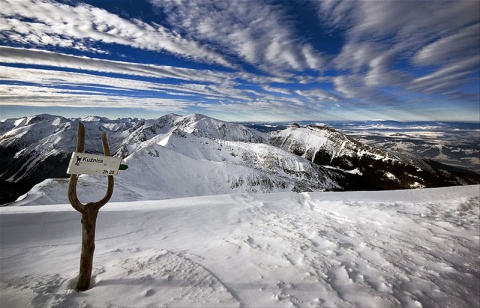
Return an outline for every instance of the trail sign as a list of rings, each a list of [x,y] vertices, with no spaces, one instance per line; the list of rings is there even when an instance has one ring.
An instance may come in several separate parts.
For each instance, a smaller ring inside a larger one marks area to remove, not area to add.
[[[97,215],[99,211],[110,199],[113,194],[114,183],[114,179],[113,175],[117,173],[121,162],[121,158],[114,158],[110,157],[110,150],[108,144],[107,136],[104,131],[101,138],[104,152],[104,156],[83,153],[85,146],[85,126],[79,121],[78,128],[76,152],[73,152],[67,172],[71,174],[70,177],[68,191],[68,198],[73,208],[82,214],[81,222],[82,226],[82,247],[80,257],[80,269],[76,289],[78,291],[86,291],[90,286],[93,264],[93,259],[95,247],[95,235]],[[77,194],[77,186],[80,173],[89,174],[98,174],[107,175],[107,190],[104,197],[100,201],[83,204],[79,201]]]
[[[71,158],[67,171],[67,174],[78,174],[101,175],[117,175],[120,168],[122,159],[108,156],[101,155],[89,154],[77,152],[73,152]],[[122,165],[122,170],[126,169],[126,165]]]

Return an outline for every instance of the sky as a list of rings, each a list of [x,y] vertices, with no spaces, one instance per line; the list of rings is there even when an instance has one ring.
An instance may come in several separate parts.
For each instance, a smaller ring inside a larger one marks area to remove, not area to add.
[[[185,114],[199,113],[228,121],[267,121],[320,120],[349,121],[383,119],[406,121],[480,121],[480,0],[422,0],[318,1],[296,0],[149,0],[60,1],[0,0],[0,119],[47,113],[71,117],[98,115],[114,119],[127,117],[156,118],[168,113]]]

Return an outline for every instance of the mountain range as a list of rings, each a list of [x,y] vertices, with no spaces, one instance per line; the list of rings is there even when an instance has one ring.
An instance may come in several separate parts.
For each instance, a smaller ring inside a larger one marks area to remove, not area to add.
[[[99,117],[71,119],[46,114],[36,116],[0,121],[0,204],[11,202],[28,192],[21,200],[35,203],[50,202],[67,203],[66,188],[68,184],[66,171],[71,154],[75,149],[78,122],[82,122],[86,129],[86,153],[102,154],[101,137],[102,131],[107,133],[112,155],[123,158],[130,168],[116,177],[116,186],[113,201],[161,199],[242,192],[315,191],[371,190],[398,189],[463,185],[480,183],[480,175],[442,164],[438,162],[395,153],[360,142],[330,127],[315,125],[302,126],[293,124],[285,129],[268,132],[261,132],[240,124],[221,121],[199,114],[184,116],[173,114],[150,120],[128,118],[115,120]],[[103,177],[83,176],[79,193],[95,199],[95,193],[102,194],[107,182]],[[50,200],[51,190],[65,189],[65,200]]]

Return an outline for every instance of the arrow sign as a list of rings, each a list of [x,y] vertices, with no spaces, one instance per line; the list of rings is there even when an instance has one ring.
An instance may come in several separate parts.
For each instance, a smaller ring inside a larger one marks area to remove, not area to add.
[[[129,168],[125,165],[121,165],[122,159],[108,156],[90,154],[74,152],[73,153],[67,170],[67,174],[78,174],[101,175],[117,175],[119,170],[121,166],[124,166],[122,170]]]

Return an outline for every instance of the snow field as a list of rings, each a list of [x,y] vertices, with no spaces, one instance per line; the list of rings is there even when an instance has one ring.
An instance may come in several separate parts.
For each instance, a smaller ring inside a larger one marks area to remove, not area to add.
[[[375,307],[478,307],[480,303],[480,250],[479,195],[480,185],[450,188],[376,192],[239,194],[154,201],[112,202],[102,208],[98,218],[92,289],[81,293],[73,291],[78,271],[81,231],[80,216],[69,204],[28,206],[12,206],[0,208],[1,304],[7,307],[62,307],[69,306],[92,307],[160,307],[165,306],[188,307]]]
[[[178,132],[167,135],[159,135],[149,140],[143,148],[125,159],[129,169],[115,177],[115,188],[111,201],[127,201],[152,200],[247,192],[260,193],[288,191],[305,187],[312,190],[321,190],[339,187],[327,175],[316,170],[312,163],[295,155],[266,144],[217,140],[194,136]],[[68,188],[68,179],[48,179],[33,187],[20,201],[22,205],[41,205],[69,203],[65,192]],[[81,175],[77,189],[80,200],[86,202],[102,198],[106,190],[107,180],[103,177]],[[88,196],[89,200],[83,200],[84,196]]]

